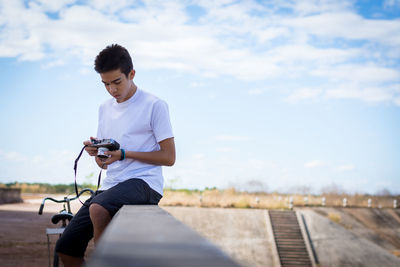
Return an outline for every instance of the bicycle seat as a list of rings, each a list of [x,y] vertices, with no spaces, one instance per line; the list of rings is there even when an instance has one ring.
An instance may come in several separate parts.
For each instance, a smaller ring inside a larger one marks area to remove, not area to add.
[[[57,224],[60,220],[66,220],[71,221],[71,220],[73,217],[74,216],[70,213],[66,212],[64,213],[60,213],[53,216],[51,220],[53,224]]]

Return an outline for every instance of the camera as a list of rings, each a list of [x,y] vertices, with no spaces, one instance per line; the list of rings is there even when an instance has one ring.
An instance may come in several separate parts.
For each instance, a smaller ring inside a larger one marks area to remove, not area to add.
[[[112,139],[92,139],[91,142],[92,144],[89,146],[98,148],[98,152],[97,156],[100,158],[107,158],[110,156],[105,155],[104,152],[109,151],[114,151],[119,149],[120,148],[120,144],[114,140]]]

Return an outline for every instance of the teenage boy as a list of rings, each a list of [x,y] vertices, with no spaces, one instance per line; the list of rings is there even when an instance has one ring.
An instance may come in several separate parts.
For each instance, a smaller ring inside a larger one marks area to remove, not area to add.
[[[100,189],[89,199],[85,203],[71,221],[58,241],[56,246],[56,250],[65,266],[81,266],[84,262],[84,254],[89,241],[93,236],[95,244],[116,212],[124,205],[135,204],[157,204],[162,197],[163,189],[163,179],[161,165],[172,166],[175,161],[175,144],[169,117],[168,107],[166,103],[158,98],[138,88],[133,81],[135,74],[131,58],[127,50],[121,46],[116,44],[107,47],[99,53],[95,60],[95,69],[100,75],[101,79],[112,98],[100,105],[99,112],[97,139],[114,139],[120,144],[121,150],[105,152],[110,157],[105,160],[97,157],[97,148],[90,147],[91,140],[84,141],[87,153],[94,158],[99,167],[107,170],[107,176],[104,180]]]

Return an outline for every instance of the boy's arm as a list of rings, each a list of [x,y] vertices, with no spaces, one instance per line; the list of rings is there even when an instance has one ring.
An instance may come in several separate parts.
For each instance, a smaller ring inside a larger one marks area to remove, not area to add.
[[[151,152],[143,152],[129,151],[125,151],[125,158],[129,158],[155,165],[171,166],[174,165],[176,156],[174,138],[169,138],[164,140],[159,143],[160,146],[160,150]],[[111,155],[111,157],[107,159],[104,163],[108,165],[120,159],[122,154],[121,149],[116,151],[109,151],[104,153],[107,155]],[[97,163],[97,156],[96,161]]]

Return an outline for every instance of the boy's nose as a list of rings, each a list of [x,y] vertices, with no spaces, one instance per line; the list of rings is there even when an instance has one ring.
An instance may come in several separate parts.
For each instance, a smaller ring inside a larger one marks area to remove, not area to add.
[[[109,85],[108,88],[109,91],[111,92],[115,92],[117,90],[116,86]]]

